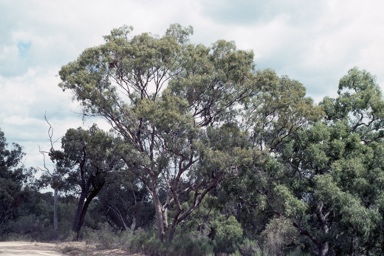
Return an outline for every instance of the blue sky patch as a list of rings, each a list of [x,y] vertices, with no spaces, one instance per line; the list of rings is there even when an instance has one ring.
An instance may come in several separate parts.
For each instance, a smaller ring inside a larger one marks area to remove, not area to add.
[[[18,51],[19,51],[19,55],[20,57],[24,57],[27,53],[32,44],[31,41],[26,42],[24,41],[19,41],[17,45]]]

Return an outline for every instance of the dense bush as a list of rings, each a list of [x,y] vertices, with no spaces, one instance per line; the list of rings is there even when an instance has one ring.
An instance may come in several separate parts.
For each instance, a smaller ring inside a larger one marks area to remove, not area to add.
[[[213,253],[213,244],[208,238],[204,237],[198,238],[188,234],[180,236],[175,237],[171,242],[162,242],[156,238],[156,234],[152,232],[139,231],[133,238],[130,245],[130,249],[134,252],[141,252],[151,256],[161,256],[165,255],[170,256],[186,255],[184,256],[201,255],[209,255]]]

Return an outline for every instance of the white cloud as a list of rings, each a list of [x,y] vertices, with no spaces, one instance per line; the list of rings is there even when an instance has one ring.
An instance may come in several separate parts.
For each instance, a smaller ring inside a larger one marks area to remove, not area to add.
[[[0,39],[0,127],[4,132],[9,142],[18,142],[25,147],[28,154],[26,164],[35,165],[41,157],[36,151],[37,145],[47,143],[47,126],[44,120],[44,113],[46,112],[55,129],[56,136],[62,136],[68,128],[83,125],[78,104],[71,101],[71,93],[63,93],[57,85],[59,81],[57,75],[60,67],[75,59],[86,48],[103,43],[102,36],[108,34],[111,29],[125,24],[134,26],[133,34],[148,32],[162,35],[170,24],[193,25],[195,32],[191,41],[209,45],[219,39],[235,41],[239,49],[254,50],[257,67],[274,69],[278,74],[287,75],[302,82],[308,89],[309,94],[318,101],[325,95],[334,96],[338,81],[349,69],[355,66],[366,69],[377,75],[379,82],[384,86],[384,48],[384,32],[380,29],[384,21],[382,14],[384,2],[375,0],[368,0],[363,3],[359,0],[344,1],[340,0],[316,1],[295,0],[285,1],[278,0],[264,1],[231,1],[227,0],[207,1],[145,0],[141,1],[125,0],[104,1],[100,0],[84,1],[69,0],[65,1],[16,0],[11,1],[0,0],[0,28],[2,32]],[[89,126],[92,121],[83,124]]]

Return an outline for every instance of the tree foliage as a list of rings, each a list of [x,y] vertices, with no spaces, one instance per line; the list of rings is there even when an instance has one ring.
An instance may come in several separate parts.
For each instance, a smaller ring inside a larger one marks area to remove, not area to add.
[[[173,25],[162,38],[145,33],[134,37],[129,36],[130,29],[125,27],[112,31],[111,35],[105,37],[106,44],[85,50],[77,60],[63,67],[60,72],[60,76],[63,81],[60,86],[73,92],[74,98],[80,102],[87,114],[102,115],[124,139],[126,146],[126,152],[123,157],[131,172],[135,172],[151,193],[156,213],[158,236],[162,240],[168,231],[168,238],[172,239],[177,226],[182,221],[199,205],[206,194],[215,187],[235,163],[230,153],[210,146],[209,132],[236,121],[237,108],[264,83],[269,80],[268,74],[254,72],[253,53],[237,50],[233,42],[219,41],[211,47],[189,44],[187,38],[192,29]],[[165,199],[160,199],[160,191],[164,191]],[[172,220],[168,216],[168,210],[172,210]]]
[[[203,254],[282,255],[382,255],[384,250],[383,226],[384,206],[384,143],[384,98],[374,76],[367,71],[354,68],[340,79],[337,97],[326,97],[317,105],[306,93],[305,86],[287,76],[279,76],[271,70],[256,70],[252,51],[238,50],[234,42],[220,40],[208,46],[188,42],[193,29],[174,24],[161,36],[145,33],[133,36],[131,26],[112,30],[102,45],[86,49],[76,60],[62,67],[59,73],[62,80],[60,87],[73,93],[73,99],[81,103],[85,116],[102,116],[111,126],[112,130],[107,133],[93,125],[90,129],[69,129],[62,140],[62,150],[50,150],[50,157],[55,162],[57,173],[54,186],[68,192],[70,206],[74,201],[70,194],[78,201],[74,211],[73,229],[79,236],[82,225],[98,229],[106,222],[114,232],[128,232],[132,237],[132,248],[154,255]],[[18,165],[22,155],[21,148],[16,145],[14,150],[7,150],[4,138],[0,144],[1,192],[0,197],[3,208],[2,222],[11,216],[16,195],[21,191],[25,173]],[[32,214],[14,223],[28,223],[43,215],[35,214],[45,207],[37,207]]]
[[[17,217],[17,209],[21,203],[20,197],[22,196],[23,185],[27,182],[33,173],[32,169],[27,170],[21,163],[24,154],[21,146],[15,143],[12,144],[12,148],[9,149],[4,133],[0,130],[0,232],[4,231],[4,226],[8,220],[13,219]]]
[[[382,186],[377,184],[377,178],[382,175],[382,168],[379,151],[381,147],[383,134],[382,129],[383,100],[379,87],[375,82],[374,77],[365,71],[361,71],[355,68],[351,70],[340,81],[337,99],[325,98],[321,104],[325,112],[324,118],[307,129],[301,129],[295,141],[286,145],[281,159],[294,174],[294,178],[287,184],[291,189],[290,197],[296,198],[306,205],[305,210],[294,215],[294,224],[302,235],[308,238],[310,250],[317,251],[319,255],[325,255],[330,253],[357,254],[363,254],[375,251],[380,244],[373,239],[380,228],[381,219],[379,199]]]
[[[64,178],[62,188],[79,194],[78,204],[72,229],[77,234],[77,238],[79,237],[81,228],[84,222],[86,213],[89,206],[92,201],[98,194],[106,183],[109,174],[123,167],[119,152],[119,142],[106,133],[94,124],[88,131],[81,128],[68,130],[62,140],[62,146],[63,150],[51,150],[50,155],[51,159],[56,163],[56,174]]]

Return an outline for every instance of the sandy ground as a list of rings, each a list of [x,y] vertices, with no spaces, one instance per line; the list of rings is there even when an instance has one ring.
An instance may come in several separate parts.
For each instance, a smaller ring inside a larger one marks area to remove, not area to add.
[[[96,256],[121,256],[125,255],[138,256],[143,256],[139,254],[130,254],[124,251],[116,249],[112,250],[101,250],[94,246],[87,245],[84,243],[79,242],[59,243],[47,243],[27,242],[16,241],[12,242],[0,242],[0,256],[55,256],[64,255],[79,256],[83,255]]]
[[[0,242],[0,256],[15,256],[19,255],[26,256],[52,256],[65,255],[61,253],[60,254],[58,247],[54,244],[44,243],[22,242],[16,241],[18,242]]]

